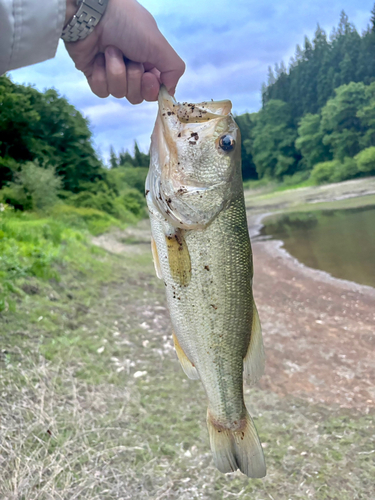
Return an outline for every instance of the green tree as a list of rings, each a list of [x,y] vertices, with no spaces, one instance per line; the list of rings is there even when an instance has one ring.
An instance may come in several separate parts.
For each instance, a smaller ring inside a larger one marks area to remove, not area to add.
[[[328,146],[335,159],[343,161],[345,157],[353,157],[361,150],[361,139],[365,131],[358,114],[360,110],[366,103],[366,88],[364,84],[351,82],[350,84],[341,86],[335,90],[335,97],[329,100],[326,105],[322,110],[321,126],[321,130],[324,136],[323,141],[324,145]]]
[[[293,124],[289,107],[286,103],[279,100],[271,100],[266,105],[258,114],[253,132],[253,159],[259,178],[267,177],[280,179],[285,175],[291,175],[298,170],[298,162],[301,158],[295,148],[294,144],[297,134]]]
[[[7,159],[12,158],[19,164],[29,161],[36,161],[47,168],[54,168],[56,172],[62,179],[64,189],[76,192],[81,191],[81,183],[90,182],[104,178],[105,172],[93,148],[91,141],[92,134],[88,126],[88,121],[71,105],[53,89],[42,92],[37,91],[34,87],[13,84],[8,77],[4,76],[0,78],[0,159],[0,175],[0,187],[6,182],[13,179],[14,173],[7,163]]]
[[[311,170],[315,164],[332,159],[332,155],[327,145],[323,144],[323,138],[324,134],[320,127],[320,123],[321,119],[319,114],[306,114],[301,120],[298,129],[298,137],[295,143],[296,148],[300,151],[303,157],[303,161],[307,169]]]
[[[257,179],[258,175],[256,169],[253,159],[253,131],[257,114],[255,113],[252,114],[247,113],[235,117],[236,122],[240,130],[241,136],[241,146],[242,168],[242,175],[244,180],[253,179]]]

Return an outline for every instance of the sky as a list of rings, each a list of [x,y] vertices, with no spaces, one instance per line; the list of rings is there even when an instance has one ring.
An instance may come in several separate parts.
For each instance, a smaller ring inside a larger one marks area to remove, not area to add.
[[[161,31],[186,63],[187,69],[176,90],[176,98],[180,101],[196,102],[213,99],[231,99],[235,114],[258,111],[261,105],[261,84],[267,80],[268,66],[284,61],[286,65],[295,52],[296,44],[303,44],[305,34],[311,39],[318,24],[328,33],[338,24],[341,10],[345,11],[360,33],[367,27],[374,0],[363,0],[356,2],[349,0],[285,0],[278,2],[267,0],[204,0],[192,2],[184,0],[140,0],[155,18]],[[15,83],[31,84],[40,90],[53,87],[63,95],[89,119],[95,147],[103,159],[107,161],[111,145],[117,152],[128,149],[132,152],[135,139],[143,151],[148,152],[151,134],[156,115],[156,104],[145,102],[134,107],[125,100],[112,97],[101,99],[92,94],[84,76],[77,72],[61,41],[55,58],[36,65],[11,71],[11,78]]]

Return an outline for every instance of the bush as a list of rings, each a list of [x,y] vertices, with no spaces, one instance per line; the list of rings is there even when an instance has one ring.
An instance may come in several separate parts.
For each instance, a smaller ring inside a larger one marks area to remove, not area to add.
[[[335,170],[331,180],[334,182],[340,182],[346,180],[352,179],[358,176],[359,172],[355,158],[345,158],[343,163],[339,163],[339,164]]]
[[[357,164],[358,170],[367,174],[375,174],[375,147],[370,147],[363,150],[355,156],[355,160]]]
[[[119,167],[114,169],[110,169],[107,173],[107,181],[109,186],[119,194],[120,194],[123,189],[129,187],[136,189],[143,194],[145,187],[145,181],[147,176],[148,170],[147,168],[137,167]]]
[[[340,163],[338,160],[333,160],[331,161],[323,162],[316,164],[311,172],[311,177],[315,184],[320,184],[325,183],[332,182],[336,170],[339,169]]]
[[[54,168],[43,168],[32,162],[27,162],[22,166],[20,171],[14,175],[15,181],[7,184],[9,185],[1,190],[1,197],[3,201],[21,210],[44,209],[54,205],[58,200],[58,192],[62,186],[62,180],[56,174]]]
[[[126,188],[128,189],[123,190],[120,196],[116,200],[117,203],[127,211],[131,212],[133,214],[138,218],[145,217],[146,215],[146,203],[144,195],[139,192],[138,190],[130,188]]]
[[[346,157],[342,163],[338,160],[329,161],[316,164],[311,173],[311,177],[315,184],[319,184],[331,182],[340,182],[346,180],[352,179],[359,176],[361,172],[359,170],[357,164],[356,157],[352,158]]]
[[[72,196],[67,201],[78,208],[90,208],[103,213],[103,212],[115,218],[127,223],[135,223],[137,219],[134,216],[138,218],[145,215],[145,209],[144,211],[145,202],[144,197],[135,189],[128,188],[122,196],[117,196],[112,192],[102,192],[94,193],[85,191]]]
[[[285,186],[292,186],[303,183],[304,182],[308,179],[310,175],[310,171],[304,170],[306,171],[298,171],[291,175],[284,176],[282,181]]]
[[[96,209],[84,207],[77,207],[61,204],[54,207],[51,214],[58,220],[76,229],[89,231],[91,234],[96,235],[103,233],[112,227],[121,227],[121,222],[108,214],[102,211]],[[136,218],[130,214],[134,218],[128,223],[132,223],[136,222]]]

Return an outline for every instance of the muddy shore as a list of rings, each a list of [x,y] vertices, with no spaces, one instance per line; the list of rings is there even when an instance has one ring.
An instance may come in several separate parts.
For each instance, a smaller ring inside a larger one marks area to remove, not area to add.
[[[352,181],[341,186],[326,186],[322,189],[283,193],[273,199],[271,204],[264,202],[265,197],[253,197],[248,216],[254,259],[254,292],[262,323],[264,339],[267,356],[266,371],[260,383],[261,387],[283,395],[292,394],[313,403],[321,403],[368,412],[375,407],[375,289],[332,277],[324,272],[306,267],[289,254],[282,246],[282,241],[262,241],[258,236],[262,220],[270,212],[299,209],[309,203],[312,208],[318,208],[322,205],[335,207],[343,198],[358,206],[367,204],[375,186],[374,182]],[[246,192],[248,204],[252,194]]]

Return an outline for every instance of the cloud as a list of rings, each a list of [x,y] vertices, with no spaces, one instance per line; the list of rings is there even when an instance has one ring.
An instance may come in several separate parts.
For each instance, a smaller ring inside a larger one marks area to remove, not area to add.
[[[360,32],[367,26],[374,0],[364,0],[355,3],[350,0],[317,0],[313,2],[305,0],[286,0],[282,2],[251,0],[208,0],[190,3],[185,0],[139,0],[154,15],[161,30],[172,45],[187,63],[187,69],[177,89],[177,99],[200,102],[201,100],[231,98],[234,112],[255,111],[260,107],[260,87],[267,77],[267,67],[283,60],[287,63],[295,51],[296,43],[303,44],[305,34],[312,38],[318,22],[329,33],[338,23],[341,9],[345,10],[351,22],[355,24]],[[104,157],[108,157],[110,144],[117,150],[132,149],[135,138],[143,149],[147,150],[156,113],[156,104],[144,103],[139,106],[130,106],[127,101],[110,98],[103,100],[92,94],[84,76],[76,70],[62,44],[60,44],[56,58],[47,62],[12,72],[12,78],[18,83],[31,83],[41,90],[53,86],[90,119],[96,145]]]

